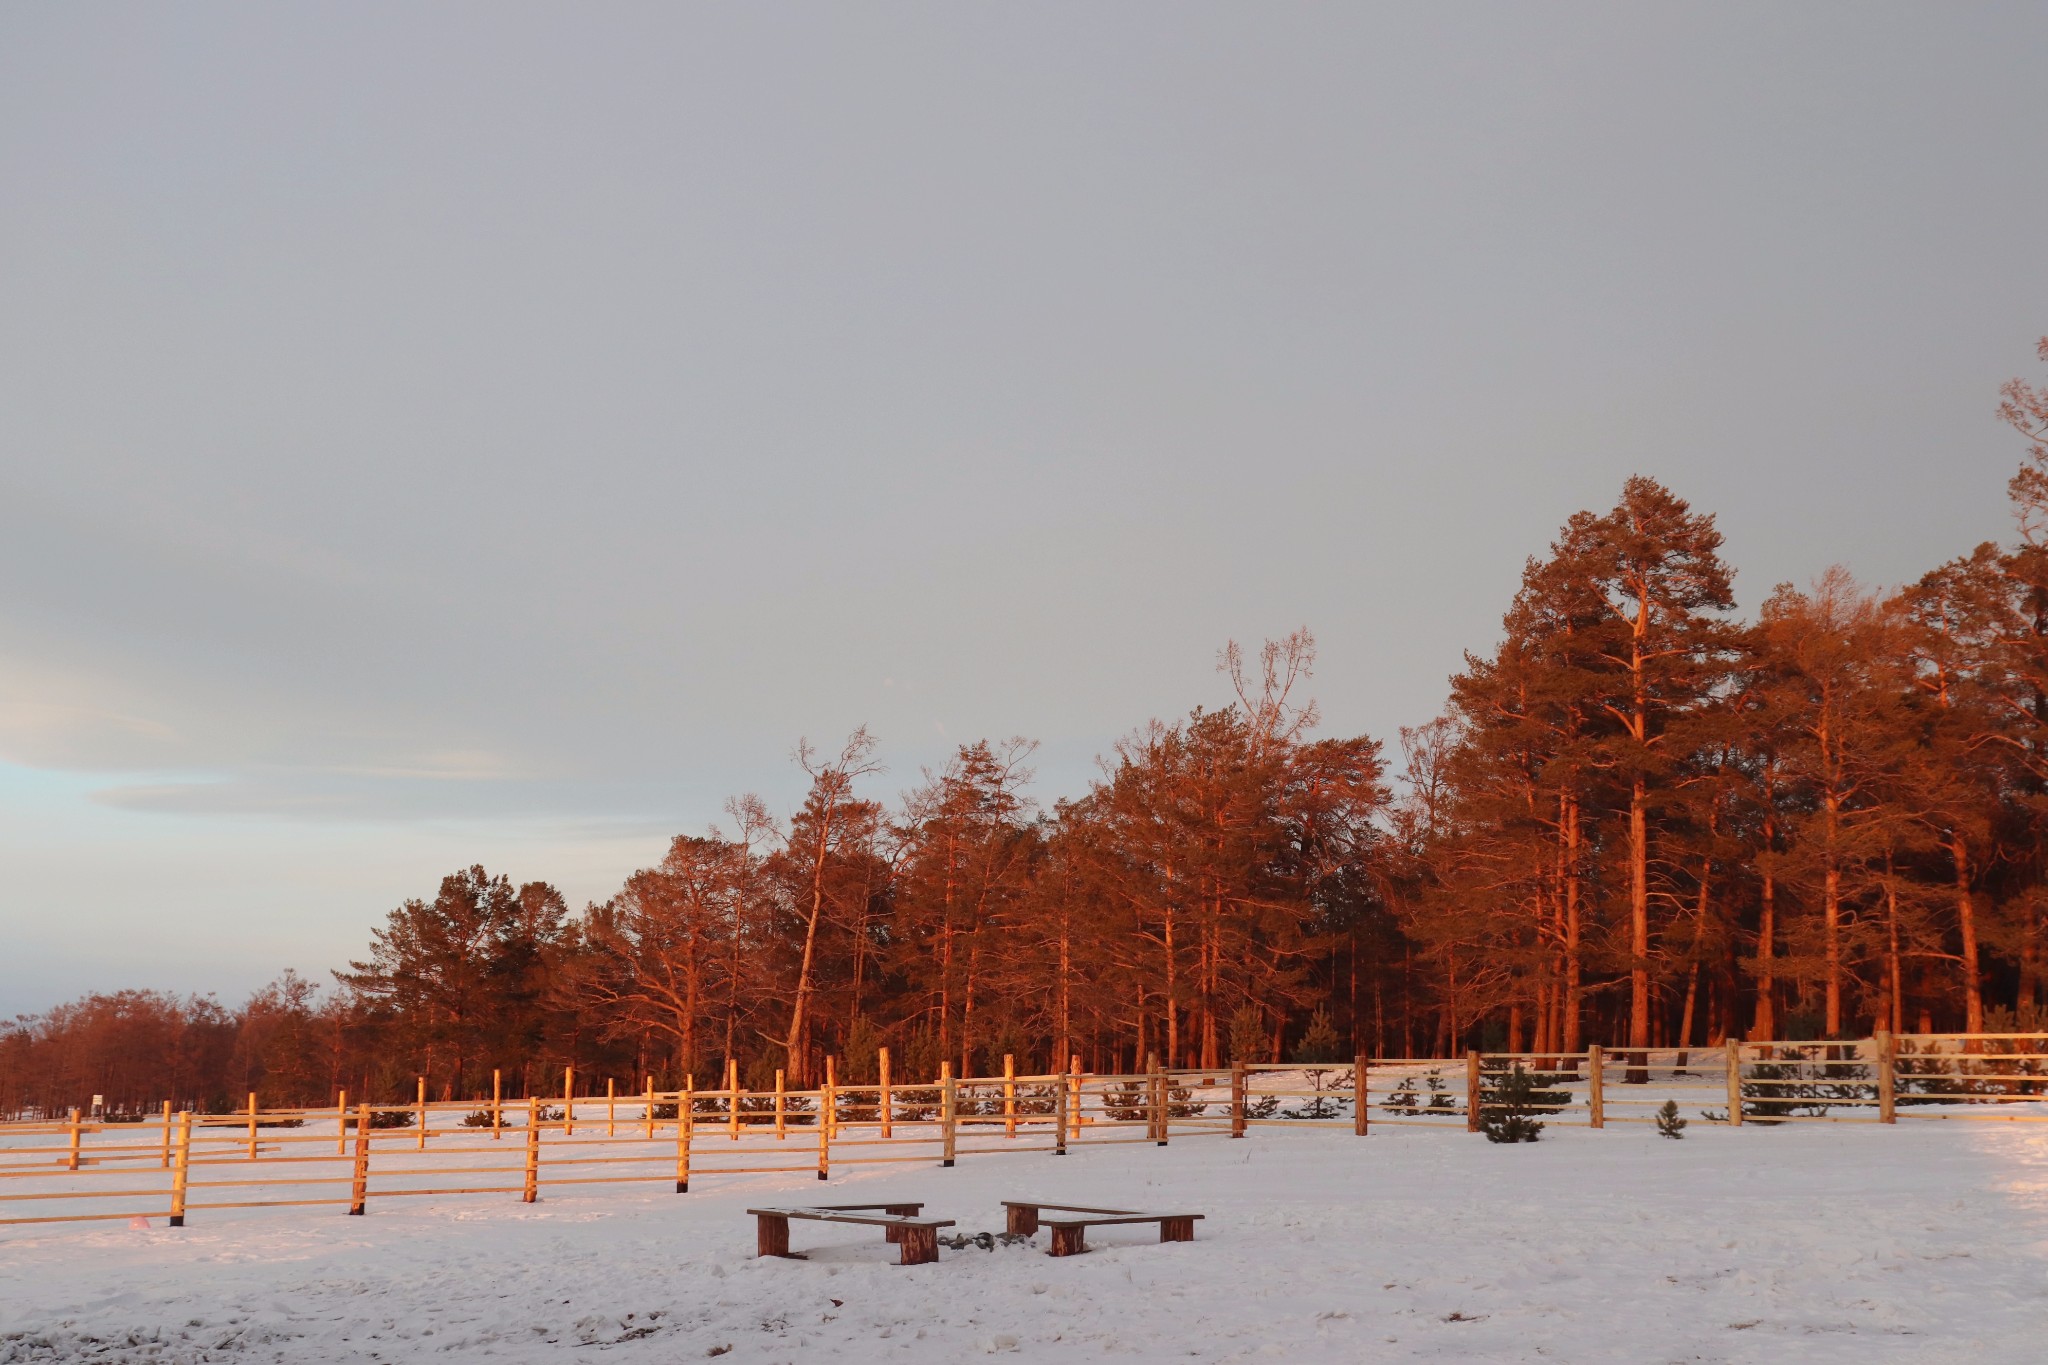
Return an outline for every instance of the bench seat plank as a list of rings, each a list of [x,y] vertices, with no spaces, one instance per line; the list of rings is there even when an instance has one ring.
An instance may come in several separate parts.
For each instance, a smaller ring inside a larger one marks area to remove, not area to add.
[[[915,1217],[923,1204],[899,1203],[895,1204],[751,1208],[747,1212],[757,1218],[757,1256],[802,1259],[801,1255],[789,1251],[788,1228],[790,1218],[883,1227],[888,1243],[899,1245],[902,1266],[937,1262],[937,1229],[954,1225],[954,1220]]]
[[[1051,1256],[1066,1256],[1086,1253],[1085,1232],[1088,1227],[1158,1223],[1161,1242],[1194,1241],[1193,1224],[1206,1215],[1182,1212],[1151,1212],[1006,1200],[1001,1201],[1006,1210],[1009,1233],[1030,1236],[1042,1225],[1052,1230]]]
[[[1133,1214],[1142,1212],[1138,1210],[1067,1205],[1034,1201],[1014,1201],[1006,1200],[1000,1202],[1004,1208],[1053,1209],[1069,1212],[1093,1214]]]
[[[909,1215],[898,1215],[887,1213],[867,1213],[808,1208],[747,1209],[748,1214],[764,1215],[815,1221],[836,1222],[886,1227],[919,1226],[940,1227],[954,1225],[955,1219],[924,1219]]]

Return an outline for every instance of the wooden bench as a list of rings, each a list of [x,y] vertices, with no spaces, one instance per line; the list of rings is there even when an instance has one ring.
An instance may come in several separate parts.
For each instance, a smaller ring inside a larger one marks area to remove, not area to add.
[[[1081,1254],[1086,1251],[1085,1230],[1092,1226],[1158,1223],[1160,1243],[1194,1241],[1193,1223],[1206,1215],[1183,1213],[1160,1213],[1002,1200],[1007,1214],[1007,1232],[1028,1236],[1043,1226],[1052,1229],[1052,1242],[1049,1254],[1056,1257]],[[1044,1217],[1046,1210],[1074,1216]]]
[[[935,1263],[938,1259],[937,1229],[954,1224],[954,1220],[920,1218],[921,1202],[752,1209],[747,1212],[757,1217],[757,1257],[805,1258],[789,1250],[789,1219],[796,1219],[878,1226],[884,1228],[886,1242],[900,1246],[900,1265]]]

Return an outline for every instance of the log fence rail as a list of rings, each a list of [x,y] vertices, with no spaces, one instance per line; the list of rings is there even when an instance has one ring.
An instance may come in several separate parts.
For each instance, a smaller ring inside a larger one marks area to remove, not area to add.
[[[558,1098],[506,1100],[500,1075],[486,1100],[427,1101],[423,1083],[404,1104],[352,1103],[344,1090],[331,1108],[263,1110],[254,1094],[229,1114],[161,1113],[144,1122],[116,1123],[79,1116],[0,1124],[0,1226],[161,1217],[179,1226],[190,1212],[341,1205],[360,1215],[379,1199],[503,1195],[534,1202],[553,1188],[671,1182],[678,1194],[705,1177],[811,1173],[826,1181],[837,1168],[904,1163],[950,1164],[993,1155],[1250,1135],[1252,1129],[1340,1130],[1364,1137],[1379,1126],[1475,1129],[1499,1100],[1501,1079],[1522,1067],[1551,1095],[1535,1114],[1545,1123],[1593,1127],[1653,1121],[1664,1102],[1675,1099],[1689,1122],[1748,1124],[1962,1120],[2048,1121],[2048,1035],[1890,1035],[1840,1042],[1735,1042],[1707,1048],[1588,1048],[1584,1053],[1470,1053],[1461,1058],[1354,1058],[1351,1062],[1166,1069],[1154,1057],[1141,1072],[1084,1074],[1076,1057],[1059,1073],[1022,1075],[1008,1058],[1000,1075],[907,1083],[886,1068],[874,1084],[841,1083],[832,1064],[816,1089],[743,1090],[731,1068],[714,1089],[617,1086],[579,1095],[571,1071]]]

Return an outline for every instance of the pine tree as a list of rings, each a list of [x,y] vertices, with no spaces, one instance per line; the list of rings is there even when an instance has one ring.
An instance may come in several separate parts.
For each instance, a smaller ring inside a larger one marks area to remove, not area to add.
[[[812,1076],[813,1058],[825,1050],[813,1047],[813,1033],[827,1014],[824,997],[829,984],[850,979],[855,945],[864,939],[873,890],[873,846],[881,820],[881,807],[853,795],[855,780],[881,772],[872,738],[863,726],[855,730],[836,757],[828,761],[806,743],[799,743],[795,758],[812,782],[804,805],[790,821],[780,851],[768,861],[768,870],[782,891],[770,904],[778,913],[772,935],[780,951],[774,972],[788,992],[787,1033],[770,1041],[783,1053],[785,1074],[793,1084],[806,1084]]]
[[[1823,1029],[1828,1038],[1844,1036],[1851,965],[1858,955],[1855,928],[1875,918],[1859,913],[1859,902],[1876,895],[1875,874],[1886,846],[1887,814],[1878,797],[1900,729],[1905,678],[1892,663],[1898,641],[1895,615],[1840,568],[1832,568],[1803,593],[1782,585],[1766,603],[1756,633],[1764,667],[1767,721],[1777,728],[1781,775],[1793,785],[1788,870],[1797,876],[1819,913],[1814,932],[1799,934],[1823,995]]]
[[[1492,1098],[1481,1103],[1481,1128],[1489,1141],[1497,1143],[1536,1142],[1545,1125],[1535,1118],[1536,1113],[1556,1113],[1569,1099],[1567,1092],[1546,1090],[1542,1088],[1548,1078],[1530,1073],[1518,1062],[1510,1071],[1498,1074],[1491,1091]]]
[[[1684,1129],[1688,1124],[1688,1120],[1680,1117],[1676,1100],[1667,1100],[1655,1114],[1656,1126],[1660,1136],[1675,1139],[1682,1139]]]
[[[1040,845],[1023,789],[1033,776],[1025,763],[1036,746],[1021,738],[997,745],[983,741],[961,746],[948,764],[908,795],[896,835],[898,854],[890,935],[897,948],[894,965],[918,1013],[924,1013],[961,1075],[974,1074],[974,1058],[1000,1026],[1015,1023],[1016,1010],[1006,1009],[1004,983],[1023,991],[1036,975],[1012,951],[1019,920],[1029,908],[1029,881]]]
[[[1341,1059],[1341,1041],[1325,1009],[1317,1008],[1308,1027],[1294,1048],[1291,1061],[1307,1065],[1333,1064]]]
[[[1983,1031],[1983,948],[1990,930],[1987,880],[1999,860],[2001,834],[2010,834],[2013,744],[2011,711],[1999,701],[1999,641],[2016,632],[1996,547],[1988,544],[1927,574],[1900,595],[1913,690],[1907,705],[1919,734],[1899,781],[1900,799],[1933,854],[1953,915],[1952,955],[1959,967],[1965,1031]]]
[[[1251,1063],[1261,1056],[1268,1056],[1268,1033],[1262,1012],[1252,1005],[1242,1005],[1232,1014],[1228,1032],[1228,1044],[1230,1059],[1234,1062]]]
[[[1620,502],[1608,516],[1568,527],[1570,547],[1610,609],[1594,633],[1595,649],[1612,671],[1601,708],[1617,723],[1599,758],[1622,788],[1626,818],[1623,847],[1629,920],[1630,1048],[1647,1049],[1651,1031],[1651,911],[1655,807],[1689,755],[1685,722],[1719,690],[1727,675],[1732,632],[1712,614],[1732,608],[1731,573],[1718,556],[1722,539],[1710,514],[1698,514],[1654,480],[1638,476],[1627,481]],[[1631,1084],[1647,1083],[1648,1071],[1638,1051],[1624,1079]]]

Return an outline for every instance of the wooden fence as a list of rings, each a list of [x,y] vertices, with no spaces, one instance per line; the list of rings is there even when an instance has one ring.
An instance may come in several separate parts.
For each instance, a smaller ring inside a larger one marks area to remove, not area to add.
[[[161,1113],[142,1123],[108,1123],[81,1118],[0,1125],[0,1225],[162,1217],[178,1227],[192,1214],[231,1209],[332,1206],[360,1215],[379,1199],[500,1195],[535,1202],[545,1189],[653,1182],[687,1194],[694,1179],[811,1172],[824,1181],[838,1168],[900,1163],[951,1165],[966,1158],[1113,1144],[1247,1136],[1252,1129],[1342,1129],[1363,1137],[1378,1125],[1478,1129],[1508,1073],[1521,1067],[1542,1082],[1542,1122],[1593,1127],[1650,1121],[1671,1100],[1689,1121],[1748,1124],[1986,1119],[2048,1121],[2048,1034],[1881,1036],[1851,1043],[1735,1042],[1709,1049],[1600,1049],[1577,1054],[1467,1054],[1464,1058],[1358,1059],[1347,1065],[1256,1065],[1134,1073],[1017,1075],[1007,1058],[1004,1075],[901,1084],[883,1067],[878,1084],[838,1084],[831,1072],[817,1089],[742,1090],[730,1069],[718,1087],[579,1093],[572,1070],[560,1098],[523,1100],[427,1101],[423,1082],[410,1104],[351,1104],[345,1092],[325,1109],[261,1110],[254,1095],[234,1114]]]
[[[1356,1059],[1350,1066],[1257,1066],[1237,1068],[1232,1110],[1238,1128],[1254,1125],[1342,1127],[1363,1135],[1375,1124],[1454,1127],[1477,1131],[1487,1109],[1498,1107],[1498,1082],[1514,1067],[1530,1071],[1553,1097],[1536,1116],[1544,1121],[1601,1128],[1613,1123],[1651,1123],[1666,1101],[1676,1101],[1683,1118],[1730,1125],[1799,1122],[1893,1122],[1931,1119],[2048,1121],[2048,1034],[1880,1035],[1866,1040],[1830,1042],[1730,1042],[1714,1048],[1611,1049],[1594,1046],[1579,1054],[1471,1053],[1459,1059]],[[1293,1083],[1277,1086],[1260,1083],[1267,1074]]]

